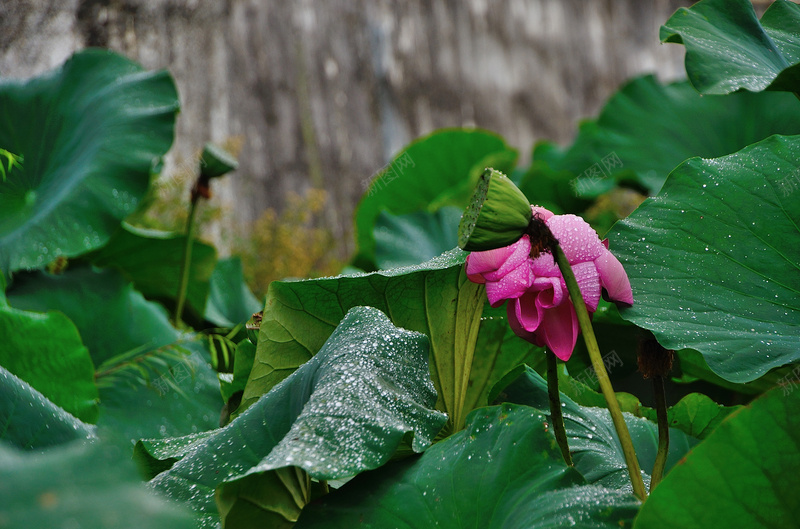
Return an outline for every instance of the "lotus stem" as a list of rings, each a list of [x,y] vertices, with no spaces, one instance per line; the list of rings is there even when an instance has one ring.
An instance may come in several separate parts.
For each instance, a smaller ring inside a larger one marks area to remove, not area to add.
[[[604,396],[624,454],[634,494],[643,502],[647,496],[639,464],[627,425],[625,421],[602,359],[587,309],[575,277],[568,260],[557,241],[551,248],[566,283],[570,297],[574,306],[583,337]]]
[[[653,383],[658,429],[658,448],[652,473],[650,485],[650,492],[652,492],[663,476],[669,449],[669,430],[665,392],[664,376],[657,375],[652,377]]]
[[[174,318],[174,326],[179,327],[182,321],[182,315],[188,289],[189,275],[191,265],[192,251],[194,235],[196,210],[199,197],[193,193],[185,232],[186,240],[184,250],[176,308]]]
[[[546,350],[547,364],[547,381],[549,401],[551,413],[551,422],[553,426],[555,436],[565,461],[569,467],[573,465],[564,423],[558,383],[557,358],[552,351]]]

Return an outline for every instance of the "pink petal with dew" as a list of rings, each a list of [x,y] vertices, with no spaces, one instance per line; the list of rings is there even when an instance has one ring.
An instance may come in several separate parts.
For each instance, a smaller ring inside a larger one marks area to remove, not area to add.
[[[489,301],[492,307],[496,307],[502,304],[505,300],[521,297],[532,284],[534,277],[527,260],[519,266],[501,278],[497,281],[487,281],[486,286],[486,293]]]
[[[532,263],[532,270],[537,277],[561,277],[560,271],[556,263],[552,254],[548,253],[541,253]]]
[[[535,334],[539,343],[547,346],[560,360],[567,361],[570,357],[575,346],[579,332],[579,326],[573,306],[570,302],[565,302],[554,308],[546,310],[542,320],[542,324]]]
[[[599,274],[601,285],[608,293],[609,297],[613,300],[625,303],[631,305],[634,303],[630,281],[621,263],[610,251],[606,250],[594,262],[596,268]]]
[[[571,266],[588,311],[592,312],[596,311],[601,295],[601,291],[600,276],[595,266],[595,262],[585,262],[576,264]]]
[[[547,223],[553,234],[559,242],[570,264],[595,260],[601,253],[605,249],[593,228],[581,218],[575,215],[554,215]]]
[[[496,281],[515,269],[528,259],[530,251],[530,240],[526,234],[516,242],[506,247],[486,251],[470,253],[467,259],[467,267],[466,272],[471,281],[473,276],[480,275],[485,281]]]
[[[484,274],[495,272],[502,264],[509,257],[513,254],[513,248],[507,247],[492,250],[479,252],[471,252],[466,259],[466,274],[471,281],[478,283],[485,283]]]

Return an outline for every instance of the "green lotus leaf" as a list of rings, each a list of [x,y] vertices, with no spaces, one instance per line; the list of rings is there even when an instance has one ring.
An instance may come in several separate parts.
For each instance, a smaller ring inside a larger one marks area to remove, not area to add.
[[[340,489],[306,506],[295,528],[300,529],[340,529],[359,527],[414,529],[442,528],[529,529],[564,527],[616,528],[628,527],[640,504],[630,494],[589,484],[575,469],[567,467],[553,438],[548,432],[547,417],[530,407],[505,404],[472,411],[468,418],[465,429],[436,444],[419,457],[392,463],[378,470],[360,475]]]
[[[686,159],[697,156],[712,158],[730,154],[774,134],[800,134],[800,107],[794,95],[774,92],[756,93],[738,93],[725,96],[702,96],[686,81],[662,84],[653,76],[644,76],[628,82],[608,100],[597,118],[582,123],[575,141],[565,149],[547,142],[536,145],[533,155],[534,162],[520,183],[520,188],[532,202],[543,205],[555,203],[564,212],[579,212],[585,210],[586,200],[607,192],[619,183],[627,183],[653,195],[659,191],[670,171]]]
[[[778,0],[771,4],[759,22],[752,3],[747,0],[703,0],[688,8],[681,8],[661,27],[660,38],[662,42],[682,43],[686,48],[685,66],[689,79],[697,90],[704,94],[724,94],[740,90],[758,91],[773,90],[800,92],[800,6],[790,1]]]
[[[10,171],[0,188],[0,269],[7,273],[22,269],[39,269],[59,256],[76,256],[104,245],[125,217],[134,211],[148,190],[151,172],[156,162],[172,146],[175,116],[179,106],[175,84],[167,71],[147,72],[139,65],[111,51],[89,48],[77,53],[58,69],[28,81],[0,80],[0,146],[24,157],[23,169]]]
[[[0,528],[47,528],[116,529],[140,528],[157,529],[193,529],[196,524],[190,512],[157,496],[142,483],[128,454],[107,443],[76,441],[36,452],[22,452],[0,442]]]
[[[800,504],[797,500],[797,492],[800,488],[800,415],[796,412],[800,406],[800,391],[789,386],[775,389],[728,416],[703,442],[695,447],[659,484],[645,503],[635,521],[634,529],[698,529],[711,527],[776,529],[796,526],[800,513]]]
[[[616,224],[609,234],[610,250],[620,258],[631,281],[635,303],[620,312],[625,319],[652,331],[662,345],[670,349],[692,349],[701,352],[712,371],[724,379],[734,382],[749,382],[773,368],[800,360],[797,338],[800,331],[800,276],[797,272],[800,259],[800,202],[794,194],[794,182],[800,182],[797,163],[800,158],[800,137],[774,136],[731,155],[711,160],[691,159],[672,171],[659,196],[646,201],[628,218]]]
[[[424,335],[396,328],[382,312],[370,307],[358,307],[349,311],[317,355],[303,365],[229,424],[195,446],[169,470],[156,476],[151,484],[174,498],[189,502],[203,517],[203,526],[215,527],[218,520],[213,498],[217,487],[217,502],[226,527],[236,527],[244,517],[252,527],[284,527],[296,519],[300,509],[310,498],[308,476],[324,480],[339,479],[381,466],[388,461],[404,440],[409,440],[414,451],[423,451],[432,441],[447,419],[442,414],[430,409],[437,399],[428,375],[427,361],[429,341]]]
[[[31,386],[0,366],[0,429],[0,440],[21,449],[32,450],[62,444],[69,441],[94,437],[94,427],[84,423],[54,404]]]
[[[690,393],[668,409],[668,421],[671,428],[676,428],[697,439],[704,439],[730,414],[742,406],[727,407],[719,405],[707,396],[701,393]],[[657,420],[655,410],[644,408],[643,415],[653,421]]]
[[[484,287],[469,281],[463,271],[465,252],[455,249],[420,265],[365,274],[301,281],[275,281],[270,286],[261,325],[255,361],[243,397],[242,408],[250,405],[319,351],[347,310],[355,306],[364,305],[375,307],[387,314],[396,326],[426,334],[431,340],[430,372],[438,395],[437,408],[450,416],[449,428],[460,429],[469,410],[464,407],[483,386],[483,382],[475,385],[476,376],[472,368],[480,319],[485,301]],[[481,376],[490,377],[492,373],[484,372]]]
[[[401,215],[394,215],[382,210],[375,223],[374,233],[375,243],[375,262],[378,268],[384,270],[423,263],[456,247],[458,242],[457,230],[464,208],[445,206],[433,212],[422,211]]]
[[[702,354],[692,349],[683,349],[675,352],[675,368],[672,373],[672,380],[677,383],[690,384],[699,381],[703,381],[719,388],[739,393],[748,400],[773,388],[794,368],[790,365],[773,369],[753,381],[742,383],[731,382],[719,376],[711,370]]]
[[[218,261],[210,278],[208,299],[206,304],[204,318],[219,327],[233,328],[248,321],[254,313],[263,309],[263,305],[252,293],[245,283],[241,261],[239,257],[231,257]],[[194,257],[196,249],[192,251]]]
[[[0,365],[30,385],[52,402],[83,421],[93,423],[97,421],[99,392],[94,379],[94,364],[75,324],[62,313],[39,307],[31,311],[4,306],[0,307]],[[18,305],[12,297],[10,301],[12,306]]]
[[[176,437],[138,440],[134,447],[133,458],[146,480],[150,480],[160,473],[170,469],[176,462],[200,446],[208,439],[215,434],[216,430],[207,431],[189,434],[181,437]]]
[[[33,310],[55,309],[67,315],[75,323],[96,366],[93,378],[100,387],[100,411],[98,426],[125,442],[146,437],[176,436],[209,429],[218,425],[220,402],[219,384],[216,375],[209,362],[209,354],[193,335],[182,335],[170,325],[165,310],[159,304],[145,300],[117,271],[108,269],[100,271],[87,267],[70,267],[61,275],[38,273],[21,275],[7,294],[11,304]]]

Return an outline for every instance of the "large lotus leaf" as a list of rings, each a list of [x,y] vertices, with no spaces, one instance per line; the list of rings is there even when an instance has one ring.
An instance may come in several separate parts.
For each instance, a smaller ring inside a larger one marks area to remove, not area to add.
[[[623,263],[631,282],[635,304],[620,312],[624,318],[652,331],[662,345],[670,349],[692,348],[702,353],[711,369],[725,379],[736,382],[754,380],[772,368],[800,359],[797,336],[800,332],[800,231],[800,203],[790,184],[798,181],[797,162],[800,158],[800,137],[774,136],[734,154],[713,160],[691,159],[672,171],[659,196],[647,200],[630,217],[616,224],[609,236],[612,250]]]
[[[0,365],[39,391],[48,399],[68,412],[85,421],[92,423],[98,418],[98,390],[94,380],[94,365],[76,325],[65,315],[56,311],[42,312],[32,312],[0,305]],[[15,300],[9,299],[11,305],[16,305]]]
[[[252,293],[245,283],[241,261],[239,257],[231,257],[217,262],[210,279],[209,294],[205,310],[204,318],[212,323],[221,327],[233,328],[244,323],[255,313],[263,309],[263,305]]]
[[[307,506],[297,524],[297,529],[370,527],[403,529],[454,528],[521,529],[567,527],[615,528],[628,527],[640,504],[629,494],[587,484],[577,471],[566,466],[552,436],[548,434],[547,418],[530,407],[506,404],[477,410],[470,414],[465,429],[434,445],[420,457],[392,463],[377,471],[363,474],[336,491]]]
[[[31,386],[0,366],[0,440],[22,449],[37,449],[60,444],[77,439],[86,439],[94,436],[94,427],[87,425],[54,404]]]
[[[195,519],[183,509],[158,497],[141,482],[128,454],[112,445],[77,441],[36,453],[20,451],[0,443],[0,528],[43,528],[120,529],[140,528],[157,529],[190,529],[195,527]]]
[[[104,245],[124,218],[134,211],[149,187],[151,170],[159,157],[166,153],[172,143],[178,96],[173,80],[166,71],[146,72],[137,64],[108,50],[90,49],[76,53],[61,67],[43,76],[26,81],[0,80],[0,146],[24,157],[23,169],[10,171],[0,190],[0,269],[9,272],[25,268],[40,268],[60,255],[75,256]]]
[[[134,446],[133,458],[146,480],[150,480],[160,473],[170,469],[176,462],[203,444],[207,439],[216,434],[218,430],[207,431],[189,434],[181,437],[175,437],[156,439],[139,439]]]
[[[608,410],[604,408],[580,406],[561,392],[565,428],[575,466],[589,482],[618,490],[632,491],[624,455]],[[500,394],[500,398],[510,402],[531,406],[550,416],[547,382],[534,370],[526,366],[519,377]],[[649,472],[654,465],[658,442],[657,425],[647,420],[624,412],[625,417],[643,474],[644,483],[649,483]],[[677,429],[670,429],[670,446],[666,469],[671,469],[696,441]]]
[[[575,205],[564,199],[566,182],[565,171],[572,175],[570,192],[581,196],[593,197],[610,190],[618,181],[630,180],[654,195],[658,192],[670,171],[686,159],[696,156],[711,158],[730,154],[774,134],[800,134],[800,106],[793,95],[782,93],[742,93],[725,96],[701,96],[685,81],[663,85],[652,75],[632,80],[611,97],[597,119],[583,123],[573,144],[562,150],[548,143],[538,144],[533,153],[534,163],[519,186],[532,202],[556,200],[574,210]],[[554,197],[550,188],[555,184],[562,192]]]
[[[789,387],[774,389],[728,417],[700,444],[691,451],[654,490],[636,519],[634,527],[641,529],[696,529],[712,527],[739,528],[782,528],[795,527],[800,516],[800,504],[797,493],[800,488],[800,416],[800,392]]]
[[[773,388],[780,383],[780,379],[784,378],[794,367],[789,365],[773,369],[760,377],[750,382],[742,383],[731,382],[721,377],[712,371],[701,353],[691,349],[684,349],[675,352],[675,360],[674,367],[671,373],[673,382],[686,384],[698,381],[704,381],[725,390],[729,390],[751,398]]]
[[[516,159],[516,152],[506,144],[502,138],[493,133],[478,129],[443,129],[416,140],[404,149],[372,179],[366,193],[356,209],[355,222],[358,253],[354,260],[356,266],[366,270],[375,269],[375,244],[373,229],[380,212],[384,210],[396,216],[421,211],[431,211],[445,205],[464,207],[478,178],[486,166],[494,166],[499,170],[507,172],[513,169]]]
[[[85,257],[96,266],[118,269],[145,297],[163,302],[170,307],[175,305],[180,283],[180,274],[182,269],[186,237],[176,233],[142,229],[124,223],[115,233],[108,244]],[[187,306],[194,314],[195,319],[202,320],[209,292],[209,283],[216,266],[216,249],[211,245],[195,240],[193,244],[191,265],[189,269],[189,280],[186,297]]]
[[[100,396],[101,404],[99,424],[125,440],[162,436],[176,436],[209,429],[218,425],[220,402],[218,378],[209,363],[208,354],[192,335],[180,335],[170,324],[163,308],[156,303],[147,301],[115,270],[96,271],[88,267],[69,268],[63,275],[35,274],[21,275],[7,294],[10,302],[33,310],[56,309],[68,315],[75,323],[98,368],[97,379],[101,385]],[[148,366],[146,377],[148,384],[142,384],[139,367]]]
[[[242,407],[248,406],[317,353],[350,308],[361,305],[376,307],[388,315],[396,326],[426,334],[431,341],[430,371],[438,394],[437,409],[448,412],[451,426],[460,427],[468,411],[462,407],[472,389],[469,383],[477,333],[485,298],[484,287],[469,281],[463,272],[464,252],[456,249],[421,265],[366,274],[290,282],[275,281],[270,285],[260,330],[256,358],[243,396]]]
[[[153,479],[153,486],[189,503],[202,515],[206,526],[213,526],[217,520],[214,498],[215,489],[222,484],[218,498],[226,527],[239,527],[243,516],[251,524],[245,527],[278,527],[294,521],[308,496],[308,484],[300,470],[318,479],[339,479],[381,466],[389,460],[403,440],[413,437],[411,444],[415,451],[422,451],[430,444],[445,422],[444,415],[429,409],[437,401],[427,370],[428,340],[424,335],[396,328],[383,313],[371,307],[358,307],[349,311],[319,353],[226,426],[197,446],[170,469]],[[300,504],[282,502],[279,498],[286,496],[304,499]],[[289,483],[281,481],[291,475],[301,477]]]
[[[375,247],[375,262],[379,269],[389,269],[422,263],[458,246],[458,228],[464,208],[446,206],[434,212],[419,211],[403,215],[395,215],[382,211],[377,218],[374,229]]]
[[[681,8],[661,27],[660,38],[662,42],[683,43],[686,48],[685,66],[689,79],[697,90],[705,94],[724,94],[740,90],[759,91],[772,89],[800,93],[800,7],[795,3],[784,0],[777,0],[764,12],[760,23],[750,0],[704,0],[688,8]]]

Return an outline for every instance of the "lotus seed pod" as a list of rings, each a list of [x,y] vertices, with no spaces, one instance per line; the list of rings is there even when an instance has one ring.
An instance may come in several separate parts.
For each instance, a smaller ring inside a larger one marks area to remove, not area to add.
[[[481,176],[468,206],[462,216],[459,228],[459,247],[467,251],[484,251],[507,246],[517,241],[525,232],[532,218],[531,206],[527,198],[508,177],[499,171],[487,168]]]
[[[659,344],[655,338],[641,340],[637,348],[638,366],[640,371],[645,379],[657,376],[667,376],[672,369],[674,357],[674,351],[665,348]]]
[[[206,143],[201,157],[200,168],[200,176],[207,179],[219,177],[238,168],[238,162],[232,155],[220,147],[210,143]]]

